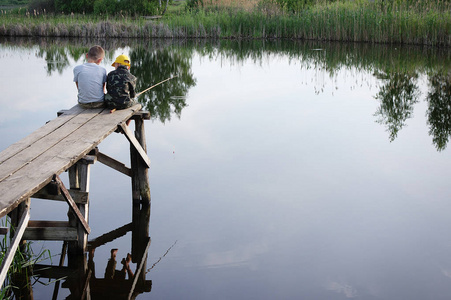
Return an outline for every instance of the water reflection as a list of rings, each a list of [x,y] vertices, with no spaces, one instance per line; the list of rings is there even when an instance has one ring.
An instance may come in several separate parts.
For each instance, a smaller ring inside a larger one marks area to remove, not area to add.
[[[428,106],[427,114],[428,124],[430,125],[429,130],[429,134],[433,137],[433,142],[438,150],[440,151],[445,149],[450,137],[451,133],[451,72],[440,70],[439,71],[429,74],[429,91],[427,95]]]
[[[374,75],[383,82],[375,98],[380,101],[380,108],[376,111],[375,116],[378,117],[377,122],[386,126],[390,136],[390,141],[393,141],[397,137],[398,133],[406,124],[406,120],[412,116],[415,104],[419,102],[419,88],[417,84],[418,75],[414,72],[393,72],[389,71],[381,72],[379,71]]]
[[[68,258],[68,267],[63,267],[64,258],[67,244],[63,244],[62,254],[59,266],[35,265],[32,276],[39,278],[47,278],[56,281],[52,299],[57,299],[61,280],[61,287],[70,291],[69,296],[65,299],[135,299],[138,295],[151,292],[152,281],[146,279],[147,260],[150,243],[149,231],[150,211],[150,205],[141,204],[139,208],[135,209],[133,222],[122,226],[91,240],[88,244],[88,260],[84,254]],[[118,249],[110,249],[110,257],[106,266],[105,270],[97,270],[95,260],[96,248],[107,247],[109,243],[125,235],[132,231],[130,251],[126,256],[120,259],[116,258]],[[32,290],[22,289],[22,294],[27,295],[26,299],[33,299]],[[131,262],[136,262],[136,268],[132,269]],[[122,267],[118,266],[117,259]]]
[[[334,78],[341,69],[371,72],[380,83],[378,92],[373,96],[380,101],[380,106],[374,114],[377,122],[386,127],[390,142],[394,140],[405,125],[407,120],[413,116],[414,106],[421,100],[417,80],[422,73],[429,79],[429,91],[425,100],[429,103],[428,122],[433,143],[439,151],[445,149],[450,136],[449,123],[445,113],[449,111],[447,102],[450,98],[450,86],[449,71],[451,58],[450,52],[445,49],[420,48],[412,47],[399,48],[386,46],[308,42],[274,41],[179,41],[175,42],[164,40],[142,42],[137,40],[71,40],[57,40],[54,44],[45,39],[31,40],[4,39],[4,43],[11,45],[18,44],[22,47],[32,46],[39,42],[38,56],[46,59],[48,75],[59,72],[70,66],[70,59],[79,60],[92,43],[103,44],[107,52],[107,59],[113,57],[114,50],[126,46],[130,47],[130,56],[132,60],[132,71],[138,78],[137,90],[142,90],[164,79],[178,75],[176,79],[167,82],[140,96],[139,100],[151,114],[153,118],[158,119],[162,122],[170,120],[172,115],[180,117],[183,109],[187,106],[186,97],[190,89],[197,84],[191,68],[191,59],[196,52],[211,59],[225,59],[232,64],[237,64],[247,59],[251,59],[256,63],[263,64],[269,54],[286,55],[294,62],[299,62],[302,68],[314,68],[323,74],[314,80],[314,87],[317,94],[323,93],[325,85],[336,82],[323,79],[324,75]]]
[[[340,299],[351,297],[366,299],[425,299],[433,293],[449,296],[450,263],[448,252],[449,240],[445,228],[449,228],[449,166],[448,156],[439,154],[421,138],[429,138],[422,118],[427,106],[445,115],[434,116],[433,121],[446,119],[445,102],[450,92],[442,92],[442,86],[447,86],[446,72],[438,72],[440,65],[449,65],[449,55],[439,51],[412,48],[396,49],[390,47],[346,45],[222,41],[210,44],[203,41],[175,45],[153,42],[142,51],[163,52],[165,46],[171,52],[187,51],[195,57],[192,62],[198,88],[191,90],[192,109],[183,109],[183,120],[163,125],[159,122],[148,123],[152,129],[153,193],[155,205],[152,237],[163,250],[174,240],[180,239],[180,245],[152,275],[155,284],[150,294],[142,294],[141,298],[176,299],[213,299],[219,296],[230,299],[257,297],[261,299],[299,298]],[[96,248],[93,259],[96,279],[103,279],[111,248],[119,248],[116,270],[122,270],[121,261],[130,250],[128,245],[106,244]],[[373,100],[385,86],[390,91],[390,82],[420,87],[423,93],[416,98],[399,98],[409,105],[398,108],[391,98]],[[340,83],[328,79],[349,74],[351,78],[346,85],[373,84],[373,89],[355,89],[365,96],[339,91],[343,96],[335,98],[326,95],[331,84],[341,89]],[[401,120],[398,138],[407,132],[408,137],[388,146],[389,134],[384,132],[388,124],[378,125],[373,114],[382,106],[387,120]],[[101,203],[122,202],[117,189],[103,199],[104,185],[113,186],[110,176],[103,176],[104,180],[100,186]],[[280,71],[295,74],[289,84],[279,86]],[[243,83],[232,98],[224,86],[238,84],[239,72]],[[264,93],[246,92],[255,81],[255,88],[274,84],[277,88],[262,89]],[[296,78],[300,74],[319,74],[318,78]],[[308,82],[307,88],[291,88],[300,81]],[[140,47],[140,43],[130,42],[130,52]],[[423,103],[415,116],[407,112]],[[450,135],[440,125],[436,125],[446,138]],[[429,94],[442,95],[433,101],[427,98]],[[315,98],[311,92],[314,87],[321,93]],[[427,94],[422,84],[429,81]],[[431,82],[435,74],[442,79]],[[162,253],[161,249],[153,249],[151,253]],[[269,70],[277,75],[261,74]],[[287,66],[287,56],[294,66]],[[213,100],[211,88],[218,96]],[[123,216],[123,209],[114,217]],[[128,218],[116,225],[128,223]],[[92,265],[88,257],[86,265]]]
[[[193,54],[192,49],[186,48],[179,48],[175,50],[167,47],[161,48],[153,48],[149,46],[140,45],[130,50],[131,66],[131,71],[138,79],[137,90],[142,91],[154,84],[167,78],[177,77],[139,96],[139,100],[153,116],[164,122],[171,119],[171,115],[174,114],[179,118],[184,107],[186,107],[186,96],[190,88],[194,86],[196,82],[191,67],[191,61]]]
[[[322,77],[327,74],[331,79],[342,69],[371,72],[380,82],[379,91],[373,96],[380,101],[380,106],[374,114],[377,122],[386,127],[390,142],[394,140],[405,125],[407,120],[413,116],[414,106],[421,100],[417,81],[421,73],[428,77],[430,89],[425,100],[429,103],[428,122],[433,143],[439,151],[445,149],[450,135],[449,122],[444,113],[449,111],[446,100],[450,100],[449,80],[451,53],[445,49],[439,49],[412,47],[399,48],[386,46],[308,42],[276,41],[177,41],[159,40],[155,41],[121,40],[57,40],[54,44],[42,38],[38,41],[30,39],[3,39],[3,43],[29,48],[39,42],[38,56],[46,59],[48,75],[59,72],[70,66],[70,59],[79,60],[93,43],[102,44],[107,51],[107,60],[114,56],[114,50],[126,46],[130,47],[130,56],[132,60],[132,72],[138,79],[137,90],[143,90],[159,81],[178,75],[176,79],[167,82],[140,96],[139,100],[151,114],[153,118],[158,119],[162,122],[170,120],[172,115],[180,117],[183,109],[187,106],[186,97],[190,89],[196,85],[196,80],[191,69],[191,60],[195,52],[211,59],[225,59],[232,64],[237,64],[247,59],[251,59],[256,63],[262,64],[270,54],[285,55],[295,62],[300,62],[302,68],[314,68],[323,74],[314,80],[316,94],[323,93],[325,85],[335,82],[334,80],[325,81]]]

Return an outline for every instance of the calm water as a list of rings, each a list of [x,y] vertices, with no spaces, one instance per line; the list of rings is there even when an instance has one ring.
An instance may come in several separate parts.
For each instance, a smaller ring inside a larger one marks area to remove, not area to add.
[[[209,42],[181,44],[97,41],[86,43],[77,41],[38,42],[18,40],[0,43],[1,74],[0,151],[55,117],[58,110],[72,107],[76,102],[76,88],[72,80],[72,67],[83,62],[83,54],[92,43],[99,43],[109,50],[103,66],[110,72],[113,58],[120,53],[130,54],[133,72],[139,79],[138,90],[174,75],[181,76],[141,99],[154,117],[146,123],[148,152],[152,162],[150,177],[152,204],[150,227],[151,244],[147,264],[147,278],[153,281],[152,292],[140,294],[139,299],[449,299],[451,295],[451,184],[451,158],[447,142],[451,131],[450,76],[451,59],[448,50],[334,44]],[[91,173],[90,213],[91,239],[131,222],[131,192],[128,178],[96,162]],[[119,260],[130,251],[130,238],[128,234],[96,250],[95,261],[98,277],[102,277],[112,248],[118,248]],[[66,220],[67,205],[32,200],[31,218]],[[129,165],[128,143],[121,134],[113,134],[100,144],[101,151]],[[34,285],[34,299],[50,299],[54,286],[44,279]],[[51,249],[53,264],[58,264],[61,242],[34,242],[34,249]],[[60,288],[59,299],[64,299],[70,294],[68,289]]]

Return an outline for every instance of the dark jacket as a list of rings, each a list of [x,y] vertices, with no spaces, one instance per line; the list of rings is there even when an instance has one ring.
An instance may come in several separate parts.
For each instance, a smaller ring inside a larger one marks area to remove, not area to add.
[[[121,65],[117,69],[110,72],[107,76],[106,88],[108,93],[111,97],[111,101],[115,103],[116,105],[121,106],[132,100],[135,96],[136,77],[130,73],[126,66]]]

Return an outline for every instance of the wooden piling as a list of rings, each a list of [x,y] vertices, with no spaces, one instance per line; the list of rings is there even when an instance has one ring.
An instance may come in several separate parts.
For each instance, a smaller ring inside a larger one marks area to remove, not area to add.
[[[132,142],[130,148],[132,177],[132,221],[134,228],[132,231],[132,261],[136,263],[142,255],[144,249],[143,240],[140,238],[144,236],[149,236],[149,224],[143,224],[140,217],[142,208],[148,211],[150,217],[150,205],[151,201],[150,194],[150,188],[148,174],[148,164],[142,158],[142,154]],[[135,137],[146,154],[147,152],[145,130],[143,119],[142,117],[135,117]]]

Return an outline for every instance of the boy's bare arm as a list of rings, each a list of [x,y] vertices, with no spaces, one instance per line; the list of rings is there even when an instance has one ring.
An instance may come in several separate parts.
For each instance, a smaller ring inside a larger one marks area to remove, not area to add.
[[[78,90],[78,82],[75,82],[77,88]]]

